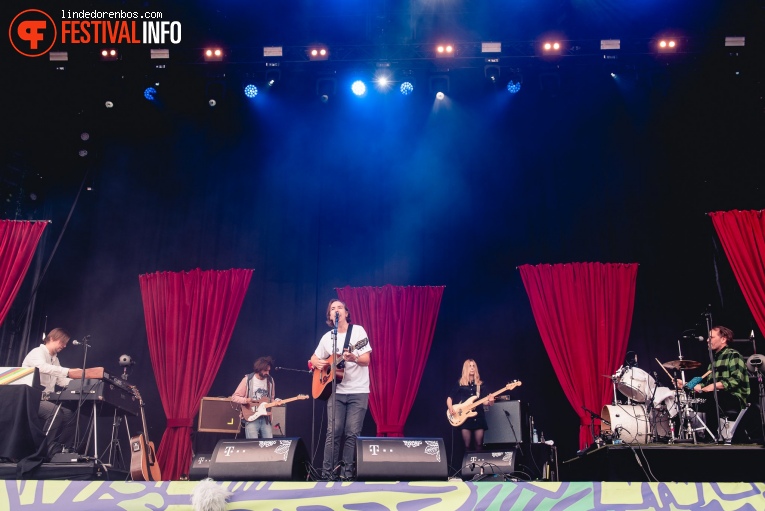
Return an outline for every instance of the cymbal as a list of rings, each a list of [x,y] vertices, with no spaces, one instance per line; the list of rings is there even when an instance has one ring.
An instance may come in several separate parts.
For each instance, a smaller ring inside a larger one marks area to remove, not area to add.
[[[696,361],[690,360],[677,360],[666,362],[662,366],[668,369],[684,370],[689,369],[694,369],[700,367],[701,363]]]

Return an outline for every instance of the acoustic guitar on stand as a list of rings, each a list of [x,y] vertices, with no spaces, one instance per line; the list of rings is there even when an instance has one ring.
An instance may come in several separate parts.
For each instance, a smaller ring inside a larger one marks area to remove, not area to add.
[[[303,400],[308,399],[309,396],[305,394],[286,399],[277,399],[272,402],[261,402],[253,412],[251,408],[242,407],[243,415],[245,416],[245,420],[250,421],[254,421],[260,417],[269,414],[268,409],[275,406],[280,406],[298,400]],[[249,410],[250,414],[246,411]]]
[[[327,400],[331,394],[332,390],[331,384],[332,380],[332,354],[325,359],[328,363],[322,371],[313,367],[312,395],[314,399],[318,399]],[[343,369],[337,366],[338,361],[342,362],[342,355],[335,355],[335,376],[338,384],[342,381],[344,373]],[[367,337],[354,344],[349,346],[348,351],[354,351],[360,349],[367,345],[369,341]]]
[[[144,411],[144,403],[137,388],[132,386],[133,392],[139,400],[143,428],[143,432],[130,438],[131,451],[130,474],[133,481],[161,481],[161,472],[157,461],[154,444],[148,439],[148,431]]]
[[[456,427],[462,425],[468,418],[476,416],[477,412],[474,409],[488,402],[491,397],[494,397],[504,392],[514,389],[522,384],[519,380],[514,382],[509,383],[501,389],[477,401],[476,402],[477,396],[471,396],[466,400],[464,402],[452,405],[456,413],[452,415],[447,408],[447,418],[451,425]]]

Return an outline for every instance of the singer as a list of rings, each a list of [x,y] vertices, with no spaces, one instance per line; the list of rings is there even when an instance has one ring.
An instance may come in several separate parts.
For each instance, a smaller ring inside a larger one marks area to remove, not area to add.
[[[39,369],[41,384],[44,388],[44,398],[55,392],[56,385],[63,388],[67,386],[71,380],[70,375],[81,369],[73,369],[62,367],[57,356],[67,345],[71,336],[64,328],[53,328],[44,339],[44,343],[30,351],[22,362],[22,367],[35,367]],[[38,414],[44,425],[43,431],[50,429],[48,436],[49,443],[56,442],[69,446],[73,440],[75,431],[74,413],[65,407],[61,407],[52,426],[50,422],[57,410],[57,403],[46,400],[41,401]]]
[[[741,354],[727,344],[734,338],[733,333],[730,329],[723,326],[716,326],[711,329],[708,344],[714,354],[714,368],[716,379],[717,394],[721,417],[727,417],[734,421],[738,413],[745,407],[750,390],[745,361]],[[714,383],[711,372],[713,368],[711,363],[709,367],[710,374],[694,387],[692,391],[707,399],[702,407],[708,418],[716,416],[713,397]]]
[[[322,478],[329,480],[336,479],[336,468],[340,460],[340,478],[346,480],[355,478],[355,462],[356,438],[360,435],[368,406],[370,382],[369,377],[369,369],[371,349],[366,331],[361,325],[351,324],[350,312],[344,302],[335,299],[329,302],[326,313],[327,323],[333,329],[323,335],[311,359],[312,366],[318,370],[323,370],[332,363],[333,345],[333,331],[336,326],[336,347],[338,358],[341,353],[344,366],[344,374],[341,382],[337,384],[335,394],[330,396],[327,402],[328,427],[323,460]],[[345,437],[340,458],[341,438]]]
[[[273,434],[271,422],[271,413],[269,412],[253,420],[246,420],[256,413],[260,404],[273,401],[275,394],[275,385],[270,373],[274,360],[269,356],[257,358],[253,365],[254,371],[244,376],[231,398],[232,402],[240,404],[240,417],[245,425],[245,435],[246,439],[273,438]]]
[[[472,396],[476,396],[476,400],[480,398],[481,390],[483,384],[475,360],[471,359],[466,359],[463,364],[461,376],[457,383],[452,389],[446,401],[449,412],[455,416],[454,402],[463,402]],[[461,431],[464,444],[466,450],[471,450],[471,442],[473,445],[472,449],[478,450],[482,449],[484,433],[488,428],[483,405],[479,406],[475,409],[477,415],[466,420],[461,427]],[[494,405],[494,399],[491,395],[488,401],[488,405]]]

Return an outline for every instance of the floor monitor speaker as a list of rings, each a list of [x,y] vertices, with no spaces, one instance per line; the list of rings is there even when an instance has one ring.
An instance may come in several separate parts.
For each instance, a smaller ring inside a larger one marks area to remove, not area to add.
[[[216,446],[210,462],[209,477],[218,480],[255,480],[278,481],[305,481],[308,471],[308,452],[301,438],[274,438],[272,439],[230,440],[220,440]]]
[[[446,480],[448,476],[447,458],[442,438],[402,437],[358,437],[356,442],[357,464],[357,480],[362,481],[384,480],[388,481],[403,480]]]

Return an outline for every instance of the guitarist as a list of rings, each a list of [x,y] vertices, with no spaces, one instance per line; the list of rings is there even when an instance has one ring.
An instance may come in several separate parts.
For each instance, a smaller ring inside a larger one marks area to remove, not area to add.
[[[247,418],[255,413],[259,405],[263,402],[270,402],[274,400],[275,392],[274,379],[269,375],[274,360],[269,356],[257,358],[254,364],[254,371],[244,376],[231,398],[232,402],[241,404],[240,416],[245,424],[245,438],[249,439],[266,438],[273,438],[272,427],[269,414],[259,417],[253,421],[246,421]]]
[[[329,397],[327,404],[328,427],[324,453],[322,479],[336,479],[335,467],[341,466],[340,478],[345,479],[353,478],[355,474],[355,462],[356,438],[361,432],[368,405],[370,383],[369,376],[369,368],[371,348],[368,342],[367,333],[361,325],[350,325],[350,312],[345,303],[339,300],[331,300],[328,305],[326,314],[327,324],[331,327],[337,326],[336,353],[343,355],[336,358],[344,364],[344,375],[341,383],[337,384],[336,394]],[[323,335],[311,359],[312,366],[318,370],[324,370],[332,361],[333,347],[332,330]],[[350,351],[344,348],[362,343],[360,348]],[[345,438],[342,450],[342,458],[340,458],[340,448],[343,435]],[[333,430],[332,426],[333,409],[336,405]]]
[[[452,389],[446,402],[449,412],[455,416],[454,404],[463,402],[473,395],[479,398],[483,388],[483,383],[480,377],[476,362],[472,359],[468,359],[464,361],[461,376],[458,382]],[[474,442],[473,450],[478,450],[482,449],[484,433],[488,427],[483,406],[479,406],[474,410],[478,413],[476,416],[468,418],[461,426],[461,432],[466,451],[471,449],[471,443]],[[490,396],[487,402],[489,406],[494,404],[494,397]]]

